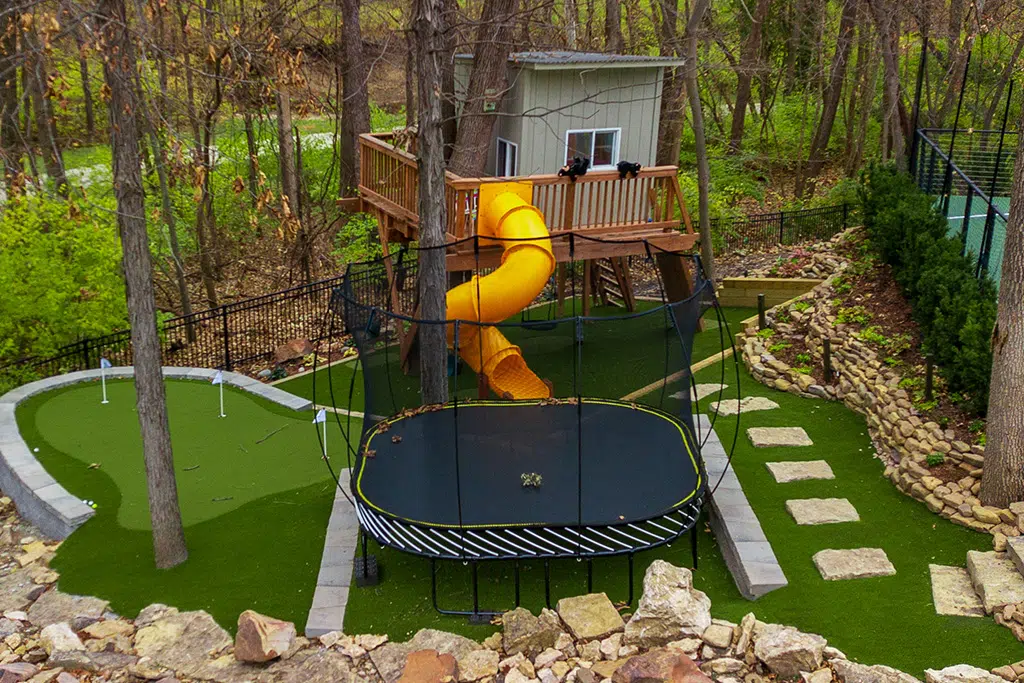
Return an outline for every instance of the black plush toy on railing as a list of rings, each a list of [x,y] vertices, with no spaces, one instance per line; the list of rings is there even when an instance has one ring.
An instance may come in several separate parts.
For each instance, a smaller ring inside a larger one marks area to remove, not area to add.
[[[639,172],[642,168],[641,164],[635,162],[621,161],[616,166],[620,179],[624,179],[630,174],[633,179],[637,177]]]
[[[558,176],[568,176],[572,182],[575,182],[577,177],[585,175],[590,166],[590,162],[589,158],[583,157],[574,157],[572,161],[561,168],[558,172]]]

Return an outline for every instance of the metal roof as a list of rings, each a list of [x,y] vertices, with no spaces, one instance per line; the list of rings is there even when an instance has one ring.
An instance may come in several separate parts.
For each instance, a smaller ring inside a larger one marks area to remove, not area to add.
[[[510,53],[509,61],[531,69],[586,68],[629,68],[673,66],[683,65],[684,60],[679,58],[660,56],[608,54],[592,52],[554,51],[525,51]],[[471,61],[473,54],[458,54],[457,59]]]

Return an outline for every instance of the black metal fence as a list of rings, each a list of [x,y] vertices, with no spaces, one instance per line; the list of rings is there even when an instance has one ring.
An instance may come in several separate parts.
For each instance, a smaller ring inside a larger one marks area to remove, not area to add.
[[[232,303],[167,320],[160,326],[163,365],[236,369],[271,358],[277,347],[294,339],[320,340],[329,333],[324,325],[333,289],[341,284],[343,278],[338,276],[313,283]],[[115,365],[133,364],[130,330],[123,330],[100,337],[88,338],[63,347],[54,356],[26,358],[0,369],[0,386],[9,386],[26,381],[84,369],[98,368],[103,357]]]
[[[1017,131],[926,129],[917,129],[911,168],[918,185],[923,191],[935,197],[939,208],[948,219],[949,235],[961,237],[964,252],[976,256],[977,276],[990,275],[997,284],[1000,278],[1014,164],[1016,159]]]
[[[829,239],[848,227],[854,208],[849,203],[827,207],[749,215],[738,219],[715,219],[711,221],[712,234],[724,238],[725,253],[741,250],[759,251],[781,245],[790,245]]]

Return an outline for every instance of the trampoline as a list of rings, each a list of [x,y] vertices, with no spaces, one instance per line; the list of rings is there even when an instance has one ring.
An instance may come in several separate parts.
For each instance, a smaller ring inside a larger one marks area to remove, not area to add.
[[[635,311],[590,317],[578,315],[577,304],[585,269],[566,268],[567,315],[538,325],[517,315],[489,320],[482,267],[463,285],[479,318],[432,321],[418,317],[418,249],[405,247],[374,261],[350,265],[332,300],[329,325],[338,319],[358,347],[365,405],[362,416],[333,413],[343,431],[361,418],[359,445],[350,449],[348,477],[361,533],[361,555],[355,560],[356,585],[371,585],[380,579],[366,541],[430,559],[433,604],[439,612],[485,619],[503,611],[480,608],[476,567],[484,561],[514,561],[515,606],[519,605],[521,561],[543,564],[547,604],[550,600],[550,562],[565,558],[586,563],[588,591],[592,590],[594,559],[623,555],[628,561],[628,602],[633,602],[633,556],[688,535],[696,568],[696,525],[711,489],[700,454],[701,436],[694,427],[689,387],[693,336],[705,311],[716,309],[719,326],[709,326],[725,347],[730,333],[696,256],[660,251],[647,245],[647,262],[690,280],[687,297],[670,297],[659,282],[660,298]],[[443,326],[449,346],[447,400],[424,405],[416,373],[415,340],[429,326]],[[457,561],[470,566],[472,605],[466,609],[445,609],[437,603],[438,562]],[[609,363],[630,364],[629,385],[646,389],[634,398],[611,395],[604,375]],[[543,269],[532,280],[537,290],[549,281]],[[337,406],[336,387],[328,386],[331,404]],[[347,390],[351,399],[356,374]]]

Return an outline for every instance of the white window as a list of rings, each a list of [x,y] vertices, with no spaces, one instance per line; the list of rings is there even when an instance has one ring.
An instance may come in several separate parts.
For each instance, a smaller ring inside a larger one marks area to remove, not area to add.
[[[499,137],[497,140],[496,165],[495,176],[502,177],[516,176],[518,172],[518,145],[512,142]]]
[[[585,157],[591,160],[591,168],[598,169],[614,168],[619,160],[619,144],[621,129],[616,127],[609,129],[596,129],[568,130],[566,136],[566,151],[565,158],[567,164],[575,157]]]

